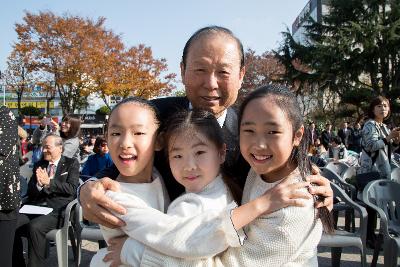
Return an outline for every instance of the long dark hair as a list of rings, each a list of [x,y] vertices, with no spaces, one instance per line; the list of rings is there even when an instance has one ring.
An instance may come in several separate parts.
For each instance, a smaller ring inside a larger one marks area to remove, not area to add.
[[[165,152],[168,159],[168,148],[173,136],[183,132],[191,134],[199,133],[203,135],[219,149],[223,148],[225,143],[224,142],[223,133],[221,128],[213,114],[210,112],[202,110],[183,110],[179,111],[169,118],[163,130]],[[221,167],[222,179],[229,189],[234,199],[238,203],[240,203],[242,191],[227,175],[222,166]]]
[[[271,84],[258,88],[250,93],[243,101],[239,113],[239,126],[241,123],[244,111],[247,106],[252,100],[261,98],[270,97],[271,101],[279,107],[286,115],[292,126],[293,138],[297,130],[299,130],[304,124],[303,117],[300,106],[294,93],[292,93],[286,86]],[[306,176],[311,174],[311,163],[308,156],[309,139],[308,135],[308,131],[304,131],[303,136],[298,146],[293,147],[289,161],[297,166],[303,181],[306,181]],[[323,224],[325,232],[329,233],[333,233],[333,225],[331,216],[329,211],[326,207],[318,208],[318,216],[321,220]]]

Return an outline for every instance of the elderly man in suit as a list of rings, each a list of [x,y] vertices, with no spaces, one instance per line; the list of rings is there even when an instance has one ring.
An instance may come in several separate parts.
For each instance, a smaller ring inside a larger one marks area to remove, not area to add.
[[[49,215],[30,215],[20,214],[18,218],[18,227],[15,239],[13,258],[14,266],[25,266],[22,255],[22,246],[20,237],[26,235],[28,238],[29,249],[28,266],[45,266],[46,244],[46,234],[51,230],[61,227],[63,220],[65,207],[76,197],[76,190],[79,184],[79,164],[78,160],[62,156],[63,143],[60,136],[53,134],[49,134],[44,138],[42,143],[43,151],[43,159],[36,164],[34,168],[33,173],[28,185],[28,204],[46,205],[54,210]]]

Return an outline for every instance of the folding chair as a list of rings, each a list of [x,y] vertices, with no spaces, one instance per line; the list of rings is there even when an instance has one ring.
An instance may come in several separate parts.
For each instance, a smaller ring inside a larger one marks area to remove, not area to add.
[[[400,198],[399,194],[400,190],[400,185],[396,182],[385,179],[383,180],[378,180],[368,183],[363,192],[362,198],[366,204],[377,212],[380,219],[380,228],[378,238],[376,242],[373,258],[371,266],[376,266],[377,260],[383,242],[384,258],[384,266],[397,266],[397,257],[399,256],[400,246]]]
[[[400,168],[393,168],[391,171],[391,180],[396,182],[399,183],[400,183]]]
[[[340,266],[340,261],[342,249],[344,247],[357,247],[360,251],[361,262],[361,266],[366,266],[366,244],[367,222],[367,213],[364,207],[361,206],[355,202],[337,185],[331,182],[331,186],[334,193],[334,197],[339,199],[339,200],[355,210],[359,214],[360,218],[360,226],[357,231],[351,232],[344,230],[340,230],[336,229],[334,233],[330,235],[324,233],[320,241],[319,246],[327,247],[331,247],[332,261],[332,266]]]
[[[97,241],[105,240],[104,239],[98,224],[91,224],[85,223],[84,219],[83,218],[82,209],[79,203],[75,206],[76,211],[77,221],[78,221],[77,226],[77,235],[76,233],[77,239],[76,238],[77,243],[76,250],[75,254],[77,255],[77,261],[79,267],[81,260],[81,258],[82,240]]]
[[[343,162],[337,161],[334,161],[330,162],[324,167],[331,170],[337,174],[341,177],[350,166],[347,164]]]
[[[65,210],[64,223],[62,228],[52,230],[45,235],[47,240],[55,241],[57,252],[58,267],[68,267],[68,236],[70,240],[75,261],[77,262],[77,257],[76,250],[77,252],[76,233],[74,227],[75,222],[74,221],[75,216],[73,216],[73,213],[77,204],[79,200],[75,199],[70,202],[67,206]]]

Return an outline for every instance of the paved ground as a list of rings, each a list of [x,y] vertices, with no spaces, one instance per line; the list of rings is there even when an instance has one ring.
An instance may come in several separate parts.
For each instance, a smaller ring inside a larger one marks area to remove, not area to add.
[[[346,267],[361,266],[360,261],[360,255],[357,249],[345,248],[343,251],[341,258],[341,266]],[[92,257],[98,249],[98,246],[96,242],[83,241],[81,267],[89,266]],[[331,267],[330,248],[318,248],[318,259],[320,267]],[[57,260],[56,251],[55,247],[51,247],[47,266],[50,267],[57,266]],[[367,260],[369,266],[372,260],[373,251],[367,248]],[[75,266],[72,251],[70,246],[69,254],[70,266]],[[383,267],[383,252],[381,252],[378,261],[378,267]],[[343,218],[339,218],[339,225],[343,225]],[[358,221],[355,223],[358,224]]]
[[[360,255],[356,249],[344,249],[342,254],[341,261],[341,267],[349,267],[360,266]],[[80,266],[84,267],[89,266],[91,258],[98,249],[97,243],[86,241],[84,241],[82,252],[82,261]],[[318,253],[319,267],[331,267],[330,254],[330,248],[321,248]],[[51,247],[50,254],[47,266],[52,267],[57,265],[57,259],[55,247]],[[367,257],[368,265],[371,263],[373,250],[368,250],[367,252],[368,256]],[[70,266],[74,266],[74,262],[71,249],[70,248],[69,254],[70,262]],[[383,256],[380,256],[378,262],[378,267],[383,267]]]

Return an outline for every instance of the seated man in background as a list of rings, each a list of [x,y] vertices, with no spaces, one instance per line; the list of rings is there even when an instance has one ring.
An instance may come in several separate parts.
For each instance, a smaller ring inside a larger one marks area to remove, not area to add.
[[[28,236],[28,266],[45,266],[46,244],[46,235],[50,230],[60,228],[63,223],[64,211],[66,207],[76,196],[76,190],[79,184],[79,164],[78,160],[62,156],[63,145],[61,136],[53,134],[48,134],[43,140],[43,159],[34,166],[33,174],[29,182],[27,195],[29,204],[44,205],[53,209],[51,213],[47,215],[29,214],[18,214],[17,230],[15,235],[13,257],[13,266],[25,266],[23,255],[23,249],[21,240],[21,236]]]

